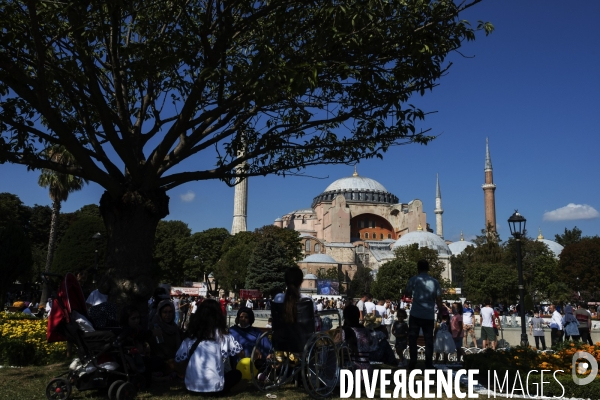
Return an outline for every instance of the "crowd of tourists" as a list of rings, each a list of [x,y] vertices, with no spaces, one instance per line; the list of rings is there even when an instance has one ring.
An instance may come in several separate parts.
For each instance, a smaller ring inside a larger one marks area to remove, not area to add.
[[[490,299],[473,307],[470,301],[443,302],[439,282],[428,274],[429,264],[422,259],[418,264],[418,274],[409,280],[401,301],[396,302],[391,299],[375,299],[367,292],[357,300],[324,297],[315,299],[299,292],[304,273],[298,268],[289,268],[285,274],[286,291],[272,298],[250,299],[216,298],[184,295],[172,297],[165,287],[157,287],[148,303],[148,316],[141,316],[141,310],[131,305],[123,306],[118,319],[116,306],[108,302],[108,297],[95,289],[85,298],[92,326],[99,328],[119,325],[126,333],[127,344],[134,349],[136,367],[150,382],[183,379],[189,392],[224,395],[243,378],[236,365],[250,356],[257,340],[267,327],[273,329],[273,342],[276,348],[292,353],[300,353],[306,341],[298,327],[300,317],[298,305],[307,303],[315,316],[314,326],[309,331],[334,330],[318,316],[321,311],[335,309],[342,310],[343,324],[333,335],[337,343],[346,342],[355,368],[371,370],[374,362],[410,369],[415,368],[419,344],[424,347],[426,368],[433,368],[433,359],[448,361],[448,354],[457,353],[459,360],[464,347],[479,347],[474,326],[481,325],[482,348],[497,349],[498,336],[504,325],[502,304],[492,307]],[[581,340],[591,343],[592,315],[583,304],[576,307],[566,306],[560,311],[556,305],[548,305],[549,320],[542,318],[543,306],[532,310],[527,325],[538,349],[546,350],[544,334],[547,329],[551,330],[552,345],[564,340]],[[271,318],[262,327],[256,327],[254,310],[269,309],[273,307],[283,310],[275,321]],[[19,294],[11,305],[22,310],[45,309],[52,303],[43,306],[25,301]],[[257,346],[256,369],[264,368],[263,354],[267,354],[269,345],[266,339]],[[234,309],[236,318],[233,326],[228,326],[226,315]],[[77,273],[77,279],[84,283],[84,273]],[[505,308],[516,313],[520,311],[518,306]]]

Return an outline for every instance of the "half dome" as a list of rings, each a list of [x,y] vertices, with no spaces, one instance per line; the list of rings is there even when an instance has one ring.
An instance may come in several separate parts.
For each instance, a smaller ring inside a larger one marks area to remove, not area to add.
[[[439,256],[451,256],[452,253],[449,247],[442,238],[430,232],[424,231],[413,231],[404,235],[400,238],[392,245],[392,249],[402,246],[406,246],[414,244],[418,244],[419,248],[426,247],[437,251]]]
[[[457,241],[450,244],[448,246],[452,253],[452,255],[458,255],[462,253],[468,246],[472,246],[476,247],[478,246],[474,243],[469,241],[461,240],[462,241]]]
[[[550,250],[554,255],[555,258],[558,258],[564,248],[563,246],[558,243],[557,242],[546,239],[537,239],[538,242],[541,242],[545,244]]]

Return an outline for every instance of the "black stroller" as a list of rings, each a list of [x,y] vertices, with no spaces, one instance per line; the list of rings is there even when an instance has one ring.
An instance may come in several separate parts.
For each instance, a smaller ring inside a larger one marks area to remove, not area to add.
[[[53,379],[46,387],[46,398],[50,400],[65,400],[70,398],[73,386],[80,391],[108,388],[108,396],[110,400],[129,400],[135,398],[139,389],[145,386],[144,377],[140,374],[132,357],[127,354],[127,350],[123,345],[123,335],[117,330],[98,330],[85,332],[80,327],[89,323],[85,301],[80,285],[73,274],[69,273],[62,279],[61,275],[43,274],[46,281],[52,276],[61,278],[57,296],[53,300],[52,308],[48,318],[47,338],[48,342],[66,341],[72,344],[77,350],[78,357],[71,364],[68,371]]]

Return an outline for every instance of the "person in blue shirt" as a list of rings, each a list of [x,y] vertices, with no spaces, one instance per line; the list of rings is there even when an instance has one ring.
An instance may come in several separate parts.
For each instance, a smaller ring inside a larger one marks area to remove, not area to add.
[[[417,339],[419,335],[419,331],[422,329],[425,342],[425,367],[429,369],[434,369],[432,360],[433,356],[434,338],[433,334],[435,323],[435,305],[437,304],[439,311],[443,308],[441,294],[441,288],[438,281],[428,274],[429,268],[429,263],[425,260],[419,260],[417,264],[418,271],[418,275],[410,278],[405,291],[406,296],[412,297],[412,305],[409,317],[409,332],[408,336],[410,359],[408,370],[415,369],[417,358]],[[442,317],[439,312],[438,321]]]
[[[252,309],[246,307],[242,307],[238,310],[234,325],[230,327],[229,332],[242,347],[244,351],[244,357],[251,357],[252,352],[257,340],[263,332],[258,328],[252,326],[255,321],[255,316]],[[269,345],[268,339],[265,337],[261,343],[258,350],[265,355],[268,353]]]

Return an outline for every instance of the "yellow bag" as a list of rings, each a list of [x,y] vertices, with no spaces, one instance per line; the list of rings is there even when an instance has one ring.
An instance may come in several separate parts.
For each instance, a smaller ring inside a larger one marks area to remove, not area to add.
[[[242,358],[238,363],[236,367],[237,371],[238,369],[242,374],[242,379],[248,380],[252,380],[251,370],[250,366],[251,360],[251,358],[247,357],[246,358]],[[254,371],[256,376],[258,373],[258,371],[255,367]]]

